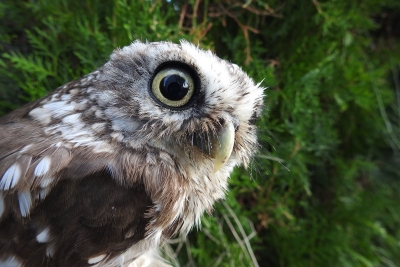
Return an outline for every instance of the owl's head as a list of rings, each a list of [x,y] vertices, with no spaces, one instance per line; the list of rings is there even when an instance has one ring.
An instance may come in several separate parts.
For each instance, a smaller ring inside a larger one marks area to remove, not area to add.
[[[217,172],[229,173],[235,165],[242,164],[247,165],[256,148],[257,143],[255,121],[260,115],[263,104],[263,88],[253,82],[251,78],[236,65],[219,58],[209,51],[202,50],[190,43],[183,41],[178,45],[168,42],[142,43],[137,41],[128,46],[114,51],[109,62],[103,67],[101,79],[106,86],[97,93],[97,99],[105,108],[105,114],[110,118],[115,131],[114,136],[128,147],[137,148],[145,146],[163,150],[172,155],[184,170],[191,165],[195,174],[205,177],[213,177]]]

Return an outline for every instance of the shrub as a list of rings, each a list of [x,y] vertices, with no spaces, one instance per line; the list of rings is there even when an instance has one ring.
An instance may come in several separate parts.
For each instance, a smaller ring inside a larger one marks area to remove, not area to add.
[[[3,114],[26,102],[34,100],[61,85],[90,72],[105,62],[113,49],[127,45],[135,39],[177,41],[183,38],[215,51],[220,56],[239,64],[257,81],[268,87],[265,100],[265,115],[258,121],[261,149],[249,170],[237,169],[231,177],[230,190],[226,200],[218,204],[213,215],[204,217],[202,231],[195,231],[186,239],[178,239],[164,250],[175,265],[224,266],[400,266],[400,177],[399,173],[400,155],[400,49],[399,42],[400,2],[387,0],[343,1],[338,0],[312,1],[268,1],[206,0],[176,1],[144,0],[138,1],[116,0],[97,1],[57,0],[18,1],[4,0],[0,5],[0,113]]]

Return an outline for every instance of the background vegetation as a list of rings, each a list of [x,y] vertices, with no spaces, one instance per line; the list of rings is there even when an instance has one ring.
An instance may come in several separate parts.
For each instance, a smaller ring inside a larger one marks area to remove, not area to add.
[[[231,0],[143,0],[139,1],[117,0],[1,0],[0,8],[0,113],[4,114],[24,103],[36,99],[57,87],[92,71],[105,62],[113,49],[127,45],[135,39],[178,41],[184,38],[242,66],[255,80],[267,87],[265,116],[258,122],[261,148],[249,171],[237,169],[231,178],[230,191],[225,202],[219,203],[213,215],[204,217],[202,230],[193,232],[187,239],[178,239],[163,250],[176,266],[400,266],[400,8],[400,0],[249,0],[245,1]]]

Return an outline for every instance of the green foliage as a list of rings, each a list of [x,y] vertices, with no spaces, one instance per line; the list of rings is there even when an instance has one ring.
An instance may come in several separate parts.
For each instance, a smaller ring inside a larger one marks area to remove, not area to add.
[[[0,115],[7,112],[95,69],[105,62],[113,49],[126,45],[135,39],[178,41],[183,38],[215,51],[220,56],[240,65],[257,81],[266,87],[265,114],[258,122],[261,149],[249,170],[237,169],[231,177],[230,191],[225,202],[217,204],[215,213],[204,218],[202,230],[192,232],[186,240],[179,240],[165,250],[175,265],[220,266],[262,266],[400,266],[400,171],[400,47],[399,38],[400,2],[392,0],[373,0],[355,1],[331,0],[295,1],[261,0],[241,2],[234,0],[199,0],[182,1],[140,0],[73,1],[60,0],[16,1],[4,0],[0,5]]]

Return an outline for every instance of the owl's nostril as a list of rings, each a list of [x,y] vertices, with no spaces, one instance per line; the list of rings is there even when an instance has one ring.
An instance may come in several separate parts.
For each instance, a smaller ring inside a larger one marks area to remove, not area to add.
[[[234,127],[235,132],[237,132],[239,128],[240,124],[240,122],[237,116],[235,115],[233,115],[232,118],[232,123]]]
[[[236,133],[239,128],[240,122],[237,116],[236,115],[232,115],[231,120],[232,123],[234,128],[234,130]],[[225,123],[225,119],[221,118],[219,118],[218,121],[219,125],[224,125]]]

